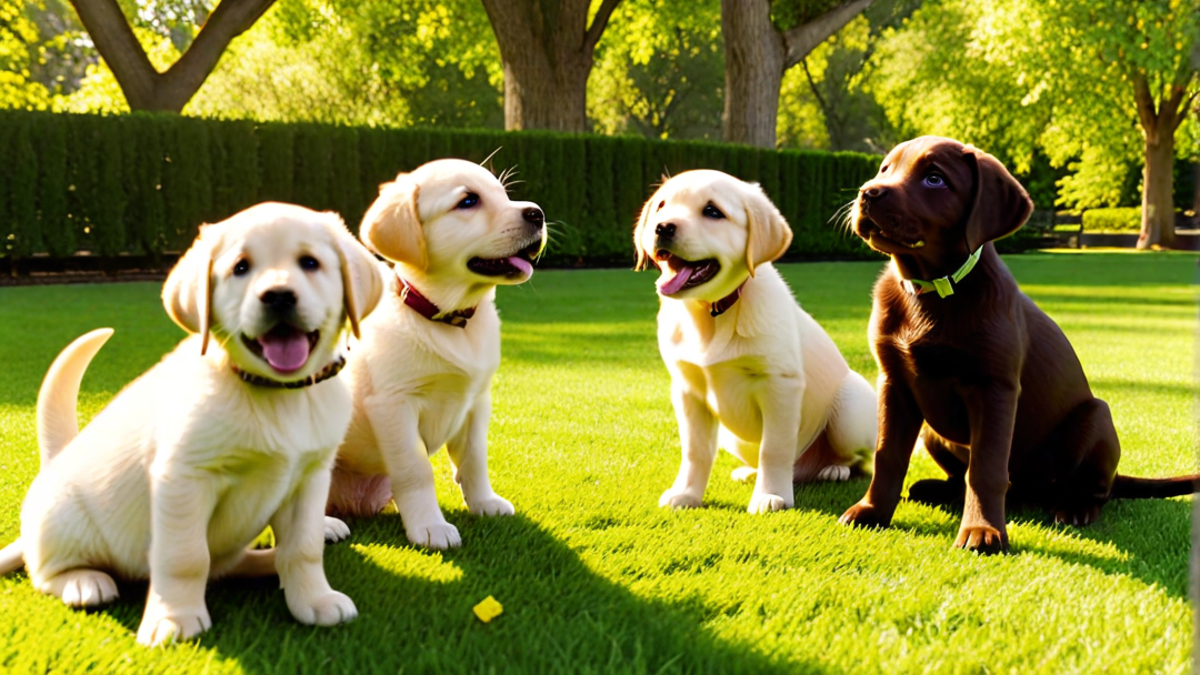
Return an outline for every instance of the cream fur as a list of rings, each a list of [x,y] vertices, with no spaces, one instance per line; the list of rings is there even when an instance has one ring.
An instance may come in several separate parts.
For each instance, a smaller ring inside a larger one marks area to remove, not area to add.
[[[284,204],[263,204],[207,227],[173,271],[164,287],[164,306],[186,330],[211,330],[211,344],[207,333],[190,336],[160,362],[124,389],[76,436],[74,395],[87,364],[113,331],[93,331],[66,348],[53,365],[39,397],[39,430],[44,463],[21,508],[21,538],[5,552],[20,550],[34,587],[73,606],[95,606],[118,596],[114,579],[150,579],[149,593],[137,640],[152,645],[195,636],[211,625],[204,599],[206,580],[223,576],[278,574],[291,614],[301,623],[331,625],[356,616],[354,602],[329,587],[323,569],[323,508],[335,451],[349,423],[352,403],[344,381],[337,377],[302,389],[263,388],[244,383],[231,366],[279,381],[301,380],[330,364],[348,319],[346,307],[364,317],[377,304],[382,285],[368,253],[350,237],[338,217]],[[258,296],[268,289],[294,291],[297,301],[292,326],[321,334],[306,363],[292,374],[278,373],[243,343],[275,327],[281,318],[267,311]],[[269,523],[278,544],[273,551],[247,551],[248,545]],[[297,259],[312,255],[321,267],[303,271]],[[249,260],[249,271],[234,276],[233,267],[241,259]]]
[[[500,322],[494,303],[495,285],[521,283],[528,277],[490,277],[470,271],[467,262],[475,258],[503,258],[544,243],[545,229],[523,220],[523,212],[536,204],[510,201],[502,184],[485,168],[460,160],[439,160],[422,166],[382,187],[380,197],[367,213],[361,232],[364,242],[395,263],[395,271],[383,268],[388,280],[381,308],[364,322],[347,374],[354,400],[353,420],[339,452],[329,499],[329,513],[365,516],[376,514],[394,497],[409,541],[433,548],[455,547],[462,543],[458,530],[446,520],[437,503],[430,455],[446,446],[469,512],[484,515],[512,515],[515,508],[491,488],[487,467],[487,432],[491,408],[489,384],[500,363]],[[476,307],[474,315],[463,328],[428,320],[402,302],[396,275],[400,274],[443,312]],[[461,208],[466,195],[477,195],[478,205]]]
[[[634,235],[640,263],[660,266],[659,348],[672,379],[672,398],[680,430],[683,460],[674,485],[663,494],[659,505],[677,508],[700,507],[718,447],[724,447],[747,465],[733,473],[735,478],[756,480],[748,511],[758,513],[794,506],[793,480],[845,480],[853,468],[867,470],[877,434],[875,394],[865,380],[850,369],[834,343],[813,318],[801,308],[771,262],[784,253],[792,234],[782,216],[757,185],[745,183],[720,172],[703,170],[682,173],[667,181],[646,203]],[[659,249],[689,261],[716,260],[721,269],[709,281],[664,297],[660,291],[674,274]],[[804,457],[804,452],[825,431],[833,450],[833,457]],[[739,300],[717,318],[710,315],[712,305],[742,287]],[[657,232],[665,223],[676,226],[670,237],[660,238]],[[709,206],[717,208],[719,219],[704,215]]]

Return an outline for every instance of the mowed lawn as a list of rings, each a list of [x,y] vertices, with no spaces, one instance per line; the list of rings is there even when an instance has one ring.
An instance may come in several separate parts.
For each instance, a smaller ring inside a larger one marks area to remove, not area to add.
[[[1111,503],[1097,525],[1084,529],[1055,526],[1044,511],[1010,512],[1011,555],[984,557],[951,548],[960,514],[903,502],[889,531],[852,530],[836,519],[866,491],[867,479],[797,488],[795,510],[761,516],[745,512],[752,487],[730,481],[731,457],[721,455],[702,510],[671,512],[656,506],[679,466],[678,434],[654,337],[653,273],[546,270],[522,287],[500,289],[504,361],[493,387],[490,463],[494,486],[517,506],[514,518],[482,519],[466,513],[444,452],[433,457],[442,507],[463,534],[463,548],[439,554],[408,545],[398,515],[351,521],[351,540],[325,549],[330,583],[354,598],[361,615],[345,627],[311,628],[292,621],[277,585],[269,581],[218,583],[208,590],[213,629],[196,642],[150,651],[134,644],[147,586],[126,583],[115,606],[80,613],[34,591],[23,572],[0,578],[0,672],[423,673],[549,672],[990,673],[1182,673],[1190,671],[1193,614],[1187,598],[1191,499]],[[1110,403],[1122,441],[1124,473],[1159,476],[1194,470],[1195,256],[1179,254],[1043,253],[1007,258],[1021,285],[1062,327],[1080,355],[1096,393]],[[158,303],[158,283],[0,289],[0,542],[17,537],[20,500],[38,469],[34,405],[40,380],[56,353],[73,338],[100,325],[117,329],[84,380],[80,410],[86,419],[181,339]],[[830,332],[852,365],[873,381],[877,371],[865,342],[871,287],[883,262],[789,264],[780,267],[801,302]],[[504,613],[488,625],[476,620],[470,608],[489,594],[503,603]],[[908,481],[939,473],[928,456],[917,455]]]

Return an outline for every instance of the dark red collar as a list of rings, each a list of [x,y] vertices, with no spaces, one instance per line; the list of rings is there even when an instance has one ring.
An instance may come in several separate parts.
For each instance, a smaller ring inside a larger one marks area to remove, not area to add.
[[[403,278],[397,277],[400,283],[399,294],[404,303],[415,310],[427,320],[445,323],[449,325],[461,328],[465,328],[467,321],[474,316],[477,307],[472,307],[443,313],[439,307],[425,297]]]
[[[320,371],[303,380],[291,382],[281,382],[243,371],[235,365],[231,364],[232,369],[245,383],[266,388],[299,389],[314,385],[336,376],[345,366],[345,357],[340,355],[336,359]]]
[[[711,316],[716,317],[725,312],[729,309],[737,302],[740,297],[744,283],[730,294],[711,304],[710,311]]]

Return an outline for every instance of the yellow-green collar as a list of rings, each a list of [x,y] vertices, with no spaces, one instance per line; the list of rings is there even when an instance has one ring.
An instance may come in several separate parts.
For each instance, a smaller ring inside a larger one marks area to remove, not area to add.
[[[982,246],[972,253],[961,267],[952,274],[930,281],[915,279],[902,279],[902,284],[912,295],[919,295],[936,290],[941,299],[954,294],[953,284],[959,283],[973,268],[981,257]]]

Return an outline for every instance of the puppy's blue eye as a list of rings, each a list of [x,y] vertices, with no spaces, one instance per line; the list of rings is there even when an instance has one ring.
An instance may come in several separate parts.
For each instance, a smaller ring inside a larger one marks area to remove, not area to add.
[[[300,268],[306,271],[317,271],[320,267],[320,263],[314,257],[305,255],[299,259]]]
[[[468,192],[457,205],[456,208],[461,209],[469,209],[474,207],[479,204],[480,200],[479,196],[476,193]]]
[[[931,173],[924,178],[924,184],[929,187],[939,188],[946,187],[946,183],[944,177],[937,173]]]
[[[242,276],[249,272],[250,266],[248,259],[242,258],[237,261],[234,266],[232,271],[234,276]]]
[[[710,203],[703,208],[702,213],[707,218],[716,220],[725,218],[725,215],[718,209]]]

